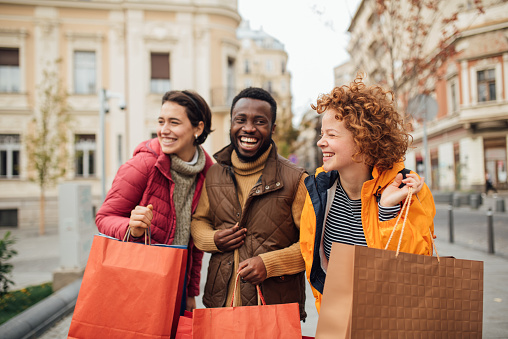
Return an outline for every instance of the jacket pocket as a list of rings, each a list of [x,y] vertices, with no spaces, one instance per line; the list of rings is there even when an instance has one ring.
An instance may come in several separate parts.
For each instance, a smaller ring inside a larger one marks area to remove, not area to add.
[[[203,300],[203,304],[207,307],[223,307],[226,300],[230,278],[233,266],[232,258],[225,257],[224,254],[215,254],[211,256],[208,268],[207,279],[205,286]]]

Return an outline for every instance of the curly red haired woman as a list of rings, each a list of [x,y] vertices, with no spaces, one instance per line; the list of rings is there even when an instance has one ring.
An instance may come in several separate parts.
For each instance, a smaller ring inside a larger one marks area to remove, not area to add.
[[[411,139],[402,117],[395,108],[393,93],[378,86],[368,86],[364,84],[362,76],[358,75],[351,84],[334,88],[330,93],[321,95],[312,107],[322,116],[321,138],[317,143],[323,154],[323,167],[316,169],[316,176],[310,176],[305,180],[308,192],[301,219],[300,236],[301,251],[306,264],[307,276],[316,299],[316,305],[319,312],[331,246],[333,242],[377,248],[384,248],[388,242],[388,249],[393,250],[397,249],[397,241],[389,241],[402,206],[411,188],[413,195],[410,202],[400,249],[404,252],[427,255],[432,253],[433,222],[435,207],[432,195],[423,178],[404,168],[403,160]],[[402,223],[398,223],[393,236],[396,240],[400,236]]]

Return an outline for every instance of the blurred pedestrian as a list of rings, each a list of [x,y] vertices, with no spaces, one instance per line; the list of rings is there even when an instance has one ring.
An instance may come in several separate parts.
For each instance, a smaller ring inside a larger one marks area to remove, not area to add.
[[[494,193],[497,193],[497,189],[494,186],[489,172],[486,172],[485,176],[486,182],[486,194],[488,194],[490,190],[494,191]]]

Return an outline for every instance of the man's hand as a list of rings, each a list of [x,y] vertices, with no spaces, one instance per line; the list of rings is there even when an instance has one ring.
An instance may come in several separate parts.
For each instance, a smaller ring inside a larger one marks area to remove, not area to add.
[[[266,268],[262,259],[258,256],[245,260],[239,264],[239,268],[237,273],[240,274],[242,281],[248,282],[254,285],[258,285],[262,283],[267,277],[267,273]]]
[[[146,229],[150,227],[153,216],[153,207],[150,203],[147,207],[142,206],[138,206],[133,210],[131,212],[130,221],[129,219],[130,232],[131,236],[135,237],[139,237],[143,235]]]
[[[238,223],[231,228],[225,230],[217,231],[214,235],[214,241],[216,246],[220,251],[225,252],[230,252],[243,245],[246,234],[246,228],[239,228]]]

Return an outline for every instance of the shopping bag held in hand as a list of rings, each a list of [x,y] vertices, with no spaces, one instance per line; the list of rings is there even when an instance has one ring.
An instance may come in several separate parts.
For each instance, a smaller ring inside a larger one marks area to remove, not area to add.
[[[178,326],[175,339],[193,339],[192,334],[192,312],[185,310],[184,315],[180,316],[178,324]]]
[[[483,262],[450,258],[443,258],[399,252],[400,242],[396,252],[387,250],[333,243],[329,261],[316,335],[318,339],[337,338],[437,338],[480,338],[482,333],[483,299]],[[409,209],[410,193],[400,213],[399,219],[405,205]]]
[[[187,250],[185,246],[150,245],[150,229],[145,234],[145,245],[137,243],[127,242],[130,231],[128,229],[123,242],[105,235],[95,235],[93,241],[69,331],[68,338],[122,338],[174,338],[176,331],[180,310],[187,259]]]
[[[218,308],[196,309],[193,312],[193,324],[192,328],[193,338],[206,339],[257,339],[261,338],[280,339],[302,339],[301,331],[299,307],[298,303],[267,305],[264,300],[259,286],[256,286],[262,305],[258,306],[230,307]],[[237,274],[234,291],[236,291],[239,278]]]

